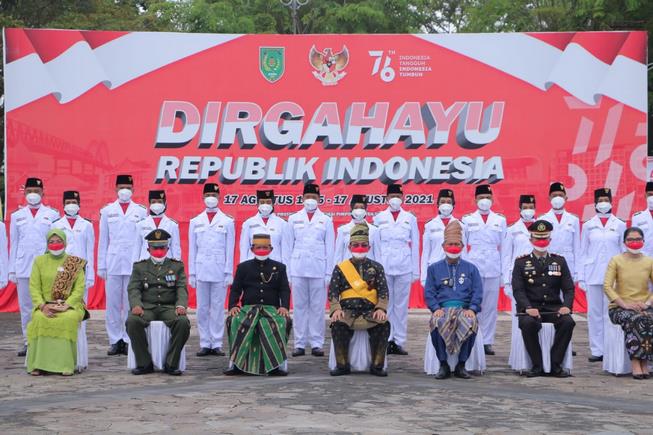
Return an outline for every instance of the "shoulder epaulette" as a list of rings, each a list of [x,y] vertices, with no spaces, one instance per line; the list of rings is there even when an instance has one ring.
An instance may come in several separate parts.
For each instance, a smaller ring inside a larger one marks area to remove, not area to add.
[[[231,215],[224,213],[224,215],[233,220],[236,220]]]
[[[52,222],[53,224],[63,219],[65,217],[63,216],[60,217]]]
[[[170,261],[177,263],[181,263],[181,260],[180,260],[173,258],[169,258]]]
[[[549,255],[557,257],[563,257],[564,259],[564,256],[560,254],[553,252],[549,252]]]
[[[147,210],[147,207],[143,206],[145,205],[139,204],[135,204],[138,206],[142,208]]]
[[[528,254],[524,254],[517,257],[516,259],[520,259],[523,258],[528,257],[532,254],[529,253]]]
[[[466,213],[468,214],[464,214],[461,218],[462,219],[468,216],[470,216],[474,213]]]
[[[620,218],[615,216],[617,219],[624,223],[626,223],[626,221]]]
[[[82,218],[92,224],[93,222],[91,219],[87,218]]]
[[[635,212],[633,216],[636,216],[644,212],[642,211],[638,211],[640,212]]]

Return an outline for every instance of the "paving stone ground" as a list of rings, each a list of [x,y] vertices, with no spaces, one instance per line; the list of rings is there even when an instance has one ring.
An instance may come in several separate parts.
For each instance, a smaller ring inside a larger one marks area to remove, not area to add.
[[[389,378],[377,378],[363,373],[334,379],[328,375],[327,357],[290,358],[288,378],[246,377],[232,378],[221,375],[227,363],[226,357],[199,358],[194,356],[198,342],[195,318],[191,313],[193,329],[187,349],[187,372],[179,378],[160,373],[135,377],[126,369],[126,356],[107,357],[103,312],[97,310],[88,324],[89,370],[70,378],[51,376],[35,378],[25,374],[23,359],[14,355],[21,341],[18,314],[0,313],[0,433],[139,433],[359,433],[363,434],[426,433],[434,434],[481,433],[501,434],[510,433],[653,433],[653,381],[636,381],[629,377],[616,377],[603,373],[599,364],[588,363],[587,328],[583,317],[578,317],[573,344],[578,353],[574,360],[574,376],[566,379],[539,378],[527,379],[512,372],[507,366],[511,323],[507,315],[500,315],[495,356],[488,358],[488,372],[469,381],[454,379],[438,381],[423,374],[423,357],[428,318],[426,311],[410,311],[408,356],[389,356]]]

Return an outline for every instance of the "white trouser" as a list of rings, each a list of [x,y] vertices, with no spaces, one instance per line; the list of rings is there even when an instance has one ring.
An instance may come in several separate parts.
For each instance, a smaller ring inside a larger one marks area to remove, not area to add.
[[[387,316],[391,326],[389,341],[394,341],[397,345],[404,346],[407,340],[408,306],[411,287],[412,273],[400,275],[386,275],[389,293]]]
[[[291,277],[293,305],[293,326],[294,344],[295,348],[306,348],[307,343],[312,348],[322,348],[324,343],[325,327],[325,310],[326,306],[327,292],[324,278]]]
[[[604,322],[608,317],[608,308],[609,302],[603,291],[603,285],[587,285],[586,297],[588,308],[587,316],[589,340],[590,348],[592,356],[603,356]]]
[[[201,348],[207,348],[211,349],[222,348],[222,344],[225,324],[225,308],[226,286],[224,282],[211,282],[198,280],[196,289],[197,307],[197,322]]]
[[[130,275],[108,275],[105,283],[106,303],[105,323],[110,345],[114,344],[120,340],[128,343],[129,339],[126,330],[126,321],[129,311],[129,303],[127,289],[130,279]]]
[[[483,333],[483,345],[492,345],[494,342],[498,312],[497,313],[500,282],[500,277],[488,277],[486,278],[482,278],[483,290],[483,298],[481,306],[481,311],[478,317],[480,329]]]
[[[29,278],[17,278],[17,290],[21,321],[22,332],[25,344],[27,344],[27,325],[31,319],[33,306],[29,289]]]

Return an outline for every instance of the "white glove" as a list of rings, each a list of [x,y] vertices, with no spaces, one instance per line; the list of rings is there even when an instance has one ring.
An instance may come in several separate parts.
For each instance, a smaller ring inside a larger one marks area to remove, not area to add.
[[[423,281],[420,280],[420,282],[423,288],[425,288],[425,280]]]
[[[12,283],[17,283],[16,273],[9,273],[8,278]]]
[[[233,282],[233,275],[231,274],[225,274],[225,276],[224,281],[226,286],[230,286]]]
[[[189,276],[189,280],[188,282],[191,287],[196,288],[197,286],[196,280],[196,276],[195,275],[191,275]]]
[[[511,298],[513,295],[512,285],[510,284],[506,284],[504,285],[504,289],[503,291],[505,296]]]
[[[7,287],[8,283],[8,281],[1,281],[0,284],[0,291],[1,291],[5,288]]]
[[[578,282],[578,287],[585,291],[587,290],[586,283],[586,282],[582,280]]]
[[[101,279],[106,280],[107,276],[107,273],[106,269],[98,269],[97,274]]]
[[[422,277],[419,275],[414,275],[413,273],[412,278],[411,284],[419,280]]]

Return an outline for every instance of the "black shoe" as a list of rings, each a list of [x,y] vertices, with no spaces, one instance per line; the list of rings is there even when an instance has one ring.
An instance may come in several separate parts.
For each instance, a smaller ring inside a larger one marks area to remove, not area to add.
[[[651,377],[650,373],[643,373],[642,375],[644,379],[649,379]]]
[[[387,354],[395,354],[395,353],[397,346],[395,342],[393,341],[389,341],[387,347]]]
[[[435,376],[435,378],[439,380],[448,378],[451,376],[451,372],[450,367],[447,362],[441,362],[439,371],[438,372]]]
[[[351,371],[349,366],[344,368],[341,367],[337,367],[334,369],[330,371],[330,375],[333,376],[337,376],[348,375],[352,372]]]
[[[232,367],[232,368],[224,370],[223,373],[226,376],[235,376],[242,375],[244,372],[235,366]]]
[[[382,368],[384,367],[372,367],[374,366],[370,367],[370,374],[381,377],[387,377],[388,375],[387,371]]]
[[[208,356],[212,354],[212,350],[210,348],[202,347],[196,354],[197,357],[203,357]]]
[[[272,371],[268,372],[268,376],[287,376],[288,374],[288,372],[277,367],[278,368],[273,369]]]
[[[120,353],[123,355],[128,355],[129,344],[125,342],[122,340],[120,340],[119,343],[121,343]]]
[[[225,353],[220,349],[222,348],[215,348],[211,350],[211,354],[217,356],[225,356]]]
[[[25,357],[27,353],[27,345],[24,345],[22,349],[17,352],[17,356],[21,357]]]
[[[593,355],[588,358],[589,363],[590,362],[599,362],[603,361],[603,356],[595,356]]]
[[[122,353],[122,349],[120,341],[118,341],[110,346],[109,350],[107,351],[107,355],[110,356],[118,355]]]
[[[181,376],[183,372],[182,371],[178,369],[174,369],[170,367],[166,364],[165,366],[164,364],[164,369],[163,371],[169,375],[176,376]]]
[[[550,376],[560,378],[566,378],[571,376],[570,373],[565,370],[561,368],[557,368],[559,369],[552,369],[551,373],[550,371]]]
[[[637,375],[632,375],[633,379],[638,380],[642,380],[646,379],[643,374],[639,374]]]
[[[540,377],[544,375],[542,368],[538,367],[532,367],[526,374],[527,378]]]
[[[403,347],[395,343],[394,345],[393,354],[398,355],[408,355],[408,353],[407,351],[403,349]]]
[[[577,355],[576,351],[572,351],[572,356],[577,356]]]
[[[142,375],[149,374],[154,372],[154,369],[152,364],[147,365],[149,366],[143,367],[137,367],[132,370],[132,374],[135,375]]]
[[[292,356],[295,357],[304,356],[305,354],[305,349],[303,348],[297,348],[292,352]]]
[[[487,355],[491,356],[495,355],[495,351],[493,349],[492,345],[484,345],[484,351],[485,355]]]
[[[464,379],[470,379],[471,377],[467,371],[465,367],[465,363],[458,363],[455,368],[454,372],[454,376],[457,378]]]
[[[324,356],[325,353],[324,352],[321,348],[317,347],[313,347],[315,348],[312,348],[311,353],[313,356],[320,357]]]

